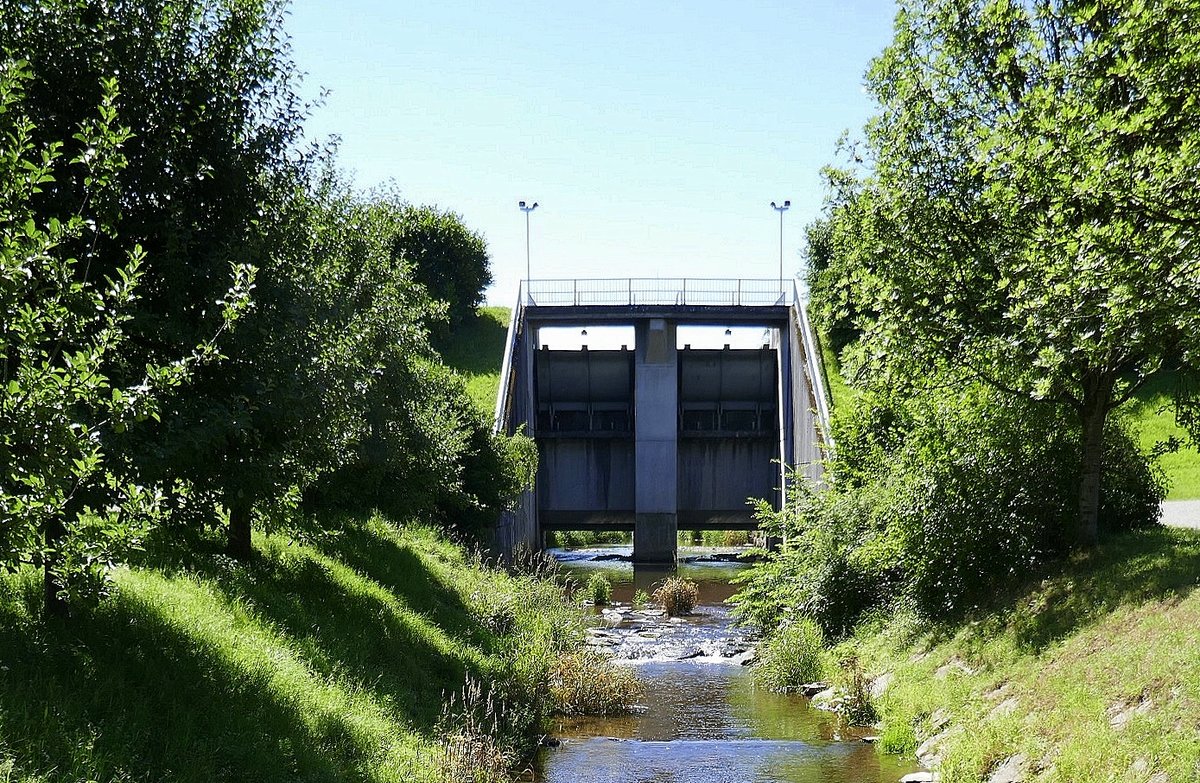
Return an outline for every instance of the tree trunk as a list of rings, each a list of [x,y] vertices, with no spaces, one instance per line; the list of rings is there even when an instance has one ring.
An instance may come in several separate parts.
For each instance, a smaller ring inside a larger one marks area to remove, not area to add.
[[[44,596],[44,616],[49,617],[68,617],[69,607],[57,567],[62,558],[57,552],[66,533],[65,525],[59,516],[55,515],[46,520],[43,530],[44,548],[42,560]]]
[[[1103,443],[1104,426],[1108,411],[1108,404],[1111,393],[1111,383],[1100,382],[1094,393],[1086,396],[1080,412],[1081,426],[1081,473],[1079,489],[1079,515],[1076,539],[1076,548],[1084,550],[1096,547],[1099,541],[1098,527],[1101,475],[1103,464]]]
[[[235,498],[229,505],[229,524],[226,550],[229,555],[240,560],[250,560],[253,551],[251,533],[252,503],[242,498]]]

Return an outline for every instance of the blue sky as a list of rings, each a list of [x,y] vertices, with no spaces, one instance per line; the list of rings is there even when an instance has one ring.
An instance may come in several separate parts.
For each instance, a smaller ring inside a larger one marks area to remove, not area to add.
[[[836,142],[843,131],[857,132],[873,109],[862,89],[863,71],[890,38],[894,4],[883,0],[767,2],[595,2],[493,3],[294,0],[288,25],[307,94],[330,91],[307,125],[313,137],[340,136],[339,159],[364,190],[391,183],[409,201],[453,209],[488,239],[496,283],[487,295],[492,304],[511,304],[525,271],[525,226],[518,200],[539,201],[532,220],[532,278],[619,277],[778,277],[779,223],[770,201],[793,201],[784,219],[784,274],[799,271],[802,227],[819,214],[822,195],[820,168],[835,160]]]

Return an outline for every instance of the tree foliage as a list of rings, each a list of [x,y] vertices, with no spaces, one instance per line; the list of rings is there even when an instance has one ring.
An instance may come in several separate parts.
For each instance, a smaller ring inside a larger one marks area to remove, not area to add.
[[[965,389],[894,393],[867,391],[835,415],[834,433],[839,455],[830,463],[831,488],[819,493],[797,480],[781,512],[764,505],[758,511],[766,527],[787,542],[782,552],[754,569],[739,599],[743,618],[767,631],[789,616],[812,616],[831,636],[847,635],[865,615],[901,606],[933,620],[951,619],[987,606],[995,597],[1067,553],[1074,539],[1072,507],[1078,472],[1077,432],[1057,424],[1054,409],[977,384]],[[1114,532],[1147,526],[1157,518],[1163,483],[1122,427],[1113,420],[1106,431],[1100,521],[1103,531]]]
[[[67,598],[98,590],[112,561],[136,541],[136,515],[153,512],[154,496],[132,476],[105,462],[104,434],[122,431],[136,421],[157,416],[157,395],[185,380],[203,360],[214,357],[213,345],[207,342],[169,365],[145,365],[143,376],[133,385],[116,385],[109,376],[128,340],[126,329],[143,269],[144,250],[134,245],[110,277],[94,251],[103,239],[114,239],[113,227],[91,211],[113,197],[113,179],[125,164],[121,149],[130,132],[117,124],[115,79],[105,80],[95,117],[83,120],[71,138],[83,151],[64,163],[64,142],[36,143],[36,129],[24,109],[25,87],[31,80],[27,62],[0,61],[0,257],[3,261],[0,295],[0,460],[0,564],[11,569],[27,563],[41,566],[45,573],[47,610],[62,613]],[[35,206],[42,194],[57,183],[55,172],[65,170],[83,186],[74,211],[49,216]],[[227,325],[245,305],[250,277],[243,271],[238,285],[230,291],[223,315]]]
[[[864,177],[834,181],[832,245],[846,252],[842,272],[863,284],[871,312],[869,350],[898,377],[917,378],[928,365],[950,366],[1015,396],[1052,403],[1074,416],[1079,439],[1078,546],[1095,545],[1104,432],[1109,414],[1164,368],[1194,370],[1200,357],[1200,263],[1196,248],[1200,187],[1200,107],[1193,86],[1200,82],[1200,31],[1195,4],[1184,0],[1153,3],[992,0],[934,0],[901,4],[892,43],[867,73],[868,87],[881,106],[856,154],[867,163]],[[1186,413],[1191,395],[1184,387],[1178,402]]]
[[[1,563],[9,569],[37,561],[59,582],[78,573],[101,577],[132,533],[129,512],[162,505],[157,520],[177,525],[226,526],[229,553],[249,557],[253,519],[294,514],[301,499],[349,472],[372,478],[357,506],[402,498],[393,508],[478,532],[531,473],[527,444],[493,435],[471,408],[465,392],[429,344],[428,328],[445,310],[429,293],[473,309],[488,281],[486,247],[454,214],[362,198],[338,174],[329,150],[305,144],[303,126],[308,109],[300,100],[280,3],[270,0],[118,0],[112,3],[0,0],[0,50],[23,58],[19,67],[6,56],[0,79],[0,245],[4,250],[3,393],[0,398]],[[52,603],[74,587],[56,582],[47,593]]]
[[[483,301],[484,290],[492,283],[486,242],[483,237],[466,226],[459,215],[430,206],[396,205],[391,208],[397,211],[393,244],[395,261],[409,264],[416,280],[426,287],[431,297],[446,304],[450,327],[456,326],[471,316]]]

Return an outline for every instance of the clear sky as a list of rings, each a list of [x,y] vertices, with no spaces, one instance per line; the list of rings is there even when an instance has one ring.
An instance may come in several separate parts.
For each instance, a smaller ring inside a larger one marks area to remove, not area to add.
[[[525,272],[525,222],[517,201],[540,202],[531,218],[533,279],[587,277],[778,277],[779,218],[769,202],[793,202],[784,219],[784,274],[798,272],[803,226],[819,215],[823,191],[819,169],[835,159],[836,142],[845,129],[856,134],[873,109],[861,86],[866,65],[889,41],[895,6],[890,0],[825,0],[693,2],[462,2],[458,0],[294,0],[288,25],[307,94],[330,91],[307,125],[313,137],[340,136],[339,159],[364,190],[391,182],[407,200],[452,209],[488,240],[496,282],[487,295],[492,304],[511,304]]]

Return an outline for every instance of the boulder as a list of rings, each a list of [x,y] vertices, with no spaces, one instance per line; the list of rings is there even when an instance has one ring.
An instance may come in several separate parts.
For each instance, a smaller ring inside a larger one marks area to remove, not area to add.
[[[1023,783],[1025,779],[1026,757],[1020,753],[1008,758],[992,771],[987,779],[987,783]]]

